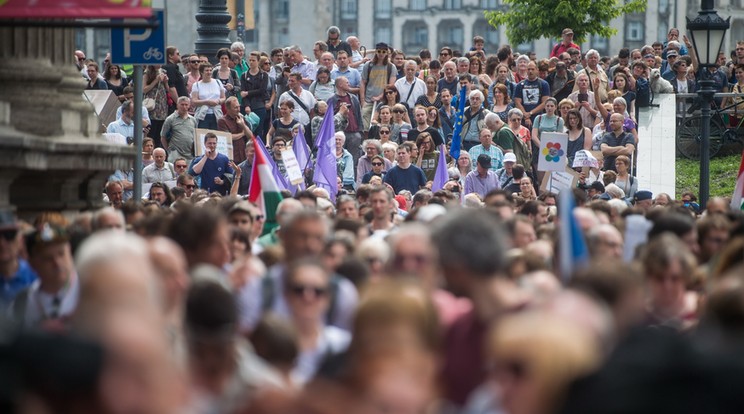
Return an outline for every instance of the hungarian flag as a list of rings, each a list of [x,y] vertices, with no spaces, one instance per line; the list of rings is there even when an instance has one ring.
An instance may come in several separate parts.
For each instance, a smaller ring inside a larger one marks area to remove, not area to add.
[[[262,212],[265,218],[265,222],[262,235],[270,232],[278,225],[276,221],[276,211],[279,203],[282,199],[279,187],[274,179],[271,167],[264,153],[260,147],[262,144],[259,139],[254,139],[253,143],[255,150],[251,174],[251,179],[249,191],[249,201],[257,205]]]
[[[742,153],[742,158],[738,172],[736,184],[731,203],[731,209],[736,210],[744,210],[744,150]]]

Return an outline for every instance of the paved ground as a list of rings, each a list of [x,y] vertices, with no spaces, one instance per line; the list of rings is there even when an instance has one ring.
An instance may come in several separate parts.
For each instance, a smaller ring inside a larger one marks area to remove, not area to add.
[[[675,160],[676,151],[675,142],[676,131],[675,126],[675,95],[671,94],[655,95],[654,101],[659,107],[644,108],[640,110],[638,122],[639,144],[636,176],[639,181],[639,190],[651,190],[655,197],[660,191],[669,194],[672,198],[676,197],[675,192],[676,177]]]

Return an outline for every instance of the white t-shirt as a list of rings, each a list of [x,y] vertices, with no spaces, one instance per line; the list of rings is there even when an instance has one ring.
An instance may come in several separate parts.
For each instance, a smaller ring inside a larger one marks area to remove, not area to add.
[[[210,83],[205,83],[201,81],[195,82],[192,86],[192,92],[197,91],[199,100],[219,100],[221,96],[221,91],[225,89],[221,82],[213,78]],[[213,108],[210,106],[206,113],[209,114],[213,113]]]

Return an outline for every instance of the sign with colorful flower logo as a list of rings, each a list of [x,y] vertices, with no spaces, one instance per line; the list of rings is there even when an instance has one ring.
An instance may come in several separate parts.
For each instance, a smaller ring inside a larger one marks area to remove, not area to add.
[[[546,132],[542,132],[538,161],[538,171],[564,171],[567,164],[567,149],[568,137],[566,133]]]

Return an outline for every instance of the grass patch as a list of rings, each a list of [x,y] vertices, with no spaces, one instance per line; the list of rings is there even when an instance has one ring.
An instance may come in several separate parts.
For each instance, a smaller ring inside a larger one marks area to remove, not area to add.
[[[733,155],[718,156],[710,160],[710,197],[721,196],[730,197],[733,193],[742,155],[738,153]],[[676,189],[677,199],[683,192],[690,191],[697,195],[699,191],[700,167],[699,161],[690,160],[685,158],[677,158],[676,163]]]

